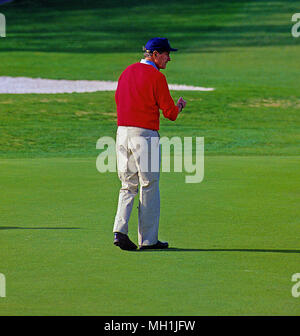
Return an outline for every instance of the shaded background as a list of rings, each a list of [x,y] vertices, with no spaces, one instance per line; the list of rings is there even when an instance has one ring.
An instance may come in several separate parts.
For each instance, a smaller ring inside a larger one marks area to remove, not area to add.
[[[44,1],[16,0],[0,7],[7,17],[7,31],[8,37],[5,41],[1,41],[0,50],[11,51],[17,50],[63,52],[135,52],[150,38],[156,35],[163,36],[167,35],[174,45],[184,51],[195,52],[212,49],[216,51],[219,47],[246,46],[274,46],[297,45],[297,40],[287,37],[291,29],[291,15],[297,10],[297,1],[267,1],[263,0],[251,1],[242,0],[236,1],[229,0],[221,1],[188,0],[183,2],[174,0],[160,1],[156,0],[150,1],[96,1],[92,0],[78,1],[60,1],[56,0]]]

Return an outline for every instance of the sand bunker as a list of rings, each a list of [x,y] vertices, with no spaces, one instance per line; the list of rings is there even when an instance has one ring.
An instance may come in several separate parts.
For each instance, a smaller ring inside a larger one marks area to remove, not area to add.
[[[117,82],[111,81],[83,80],[57,80],[37,78],[17,77],[0,77],[0,93],[4,94],[18,94],[41,93],[47,94],[62,93],[85,92],[108,91],[114,91],[117,87]],[[169,84],[169,90],[190,91],[211,91],[215,88],[210,88],[173,84]]]

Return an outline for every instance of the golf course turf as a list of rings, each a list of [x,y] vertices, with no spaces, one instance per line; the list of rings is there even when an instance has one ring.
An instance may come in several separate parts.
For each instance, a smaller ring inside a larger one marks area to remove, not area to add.
[[[300,315],[300,298],[292,297],[292,275],[300,272],[300,181],[299,176],[300,154],[299,40],[291,36],[291,17],[297,10],[296,1],[164,1],[152,1],[151,5],[129,0],[129,10],[124,11],[121,1],[89,1],[60,2],[56,1],[16,1],[0,7],[7,19],[7,37],[0,40],[0,76],[35,77],[58,79],[117,80],[125,66],[142,59],[141,46],[152,36],[166,36],[179,52],[171,54],[171,61],[164,72],[169,83],[215,87],[213,92],[171,91],[174,100],[181,96],[187,100],[187,106],[174,123],[161,117],[160,136],[205,137],[205,176],[201,183],[185,184],[186,173],[161,173],[161,214],[159,239],[169,241],[170,249],[158,251],[123,251],[113,245],[112,229],[120,184],[116,173],[99,173],[96,168],[96,160],[99,153],[95,143],[102,136],[116,137],[116,110],[113,92],[58,94],[0,94],[0,272],[6,277],[6,297],[0,297],[0,315],[274,315]],[[137,244],[137,199],[129,225],[129,236]]]

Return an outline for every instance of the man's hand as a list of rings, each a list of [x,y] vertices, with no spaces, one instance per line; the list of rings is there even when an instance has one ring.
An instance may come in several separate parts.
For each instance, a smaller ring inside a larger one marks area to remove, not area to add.
[[[186,104],[186,101],[181,97],[180,97],[177,102],[177,107],[179,108],[179,112],[181,112],[184,107],[185,109]]]

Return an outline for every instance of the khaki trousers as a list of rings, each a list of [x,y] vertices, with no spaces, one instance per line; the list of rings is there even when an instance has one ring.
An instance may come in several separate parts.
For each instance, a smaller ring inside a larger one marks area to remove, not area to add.
[[[158,240],[158,234],[160,211],[160,194],[159,190],[160,164],[160,156],[159,135],[157,131],[136,127],[119,126],[117,131],[116,146],[118,174],[122,184],[119,195],[118,206],[114,224],[113,232],[120,232],[128,235],[128,224],[135,197],[138,193],[138,187],[140,186],[138,214],[138,242],[140,246],[151,245],[156,244]]]

